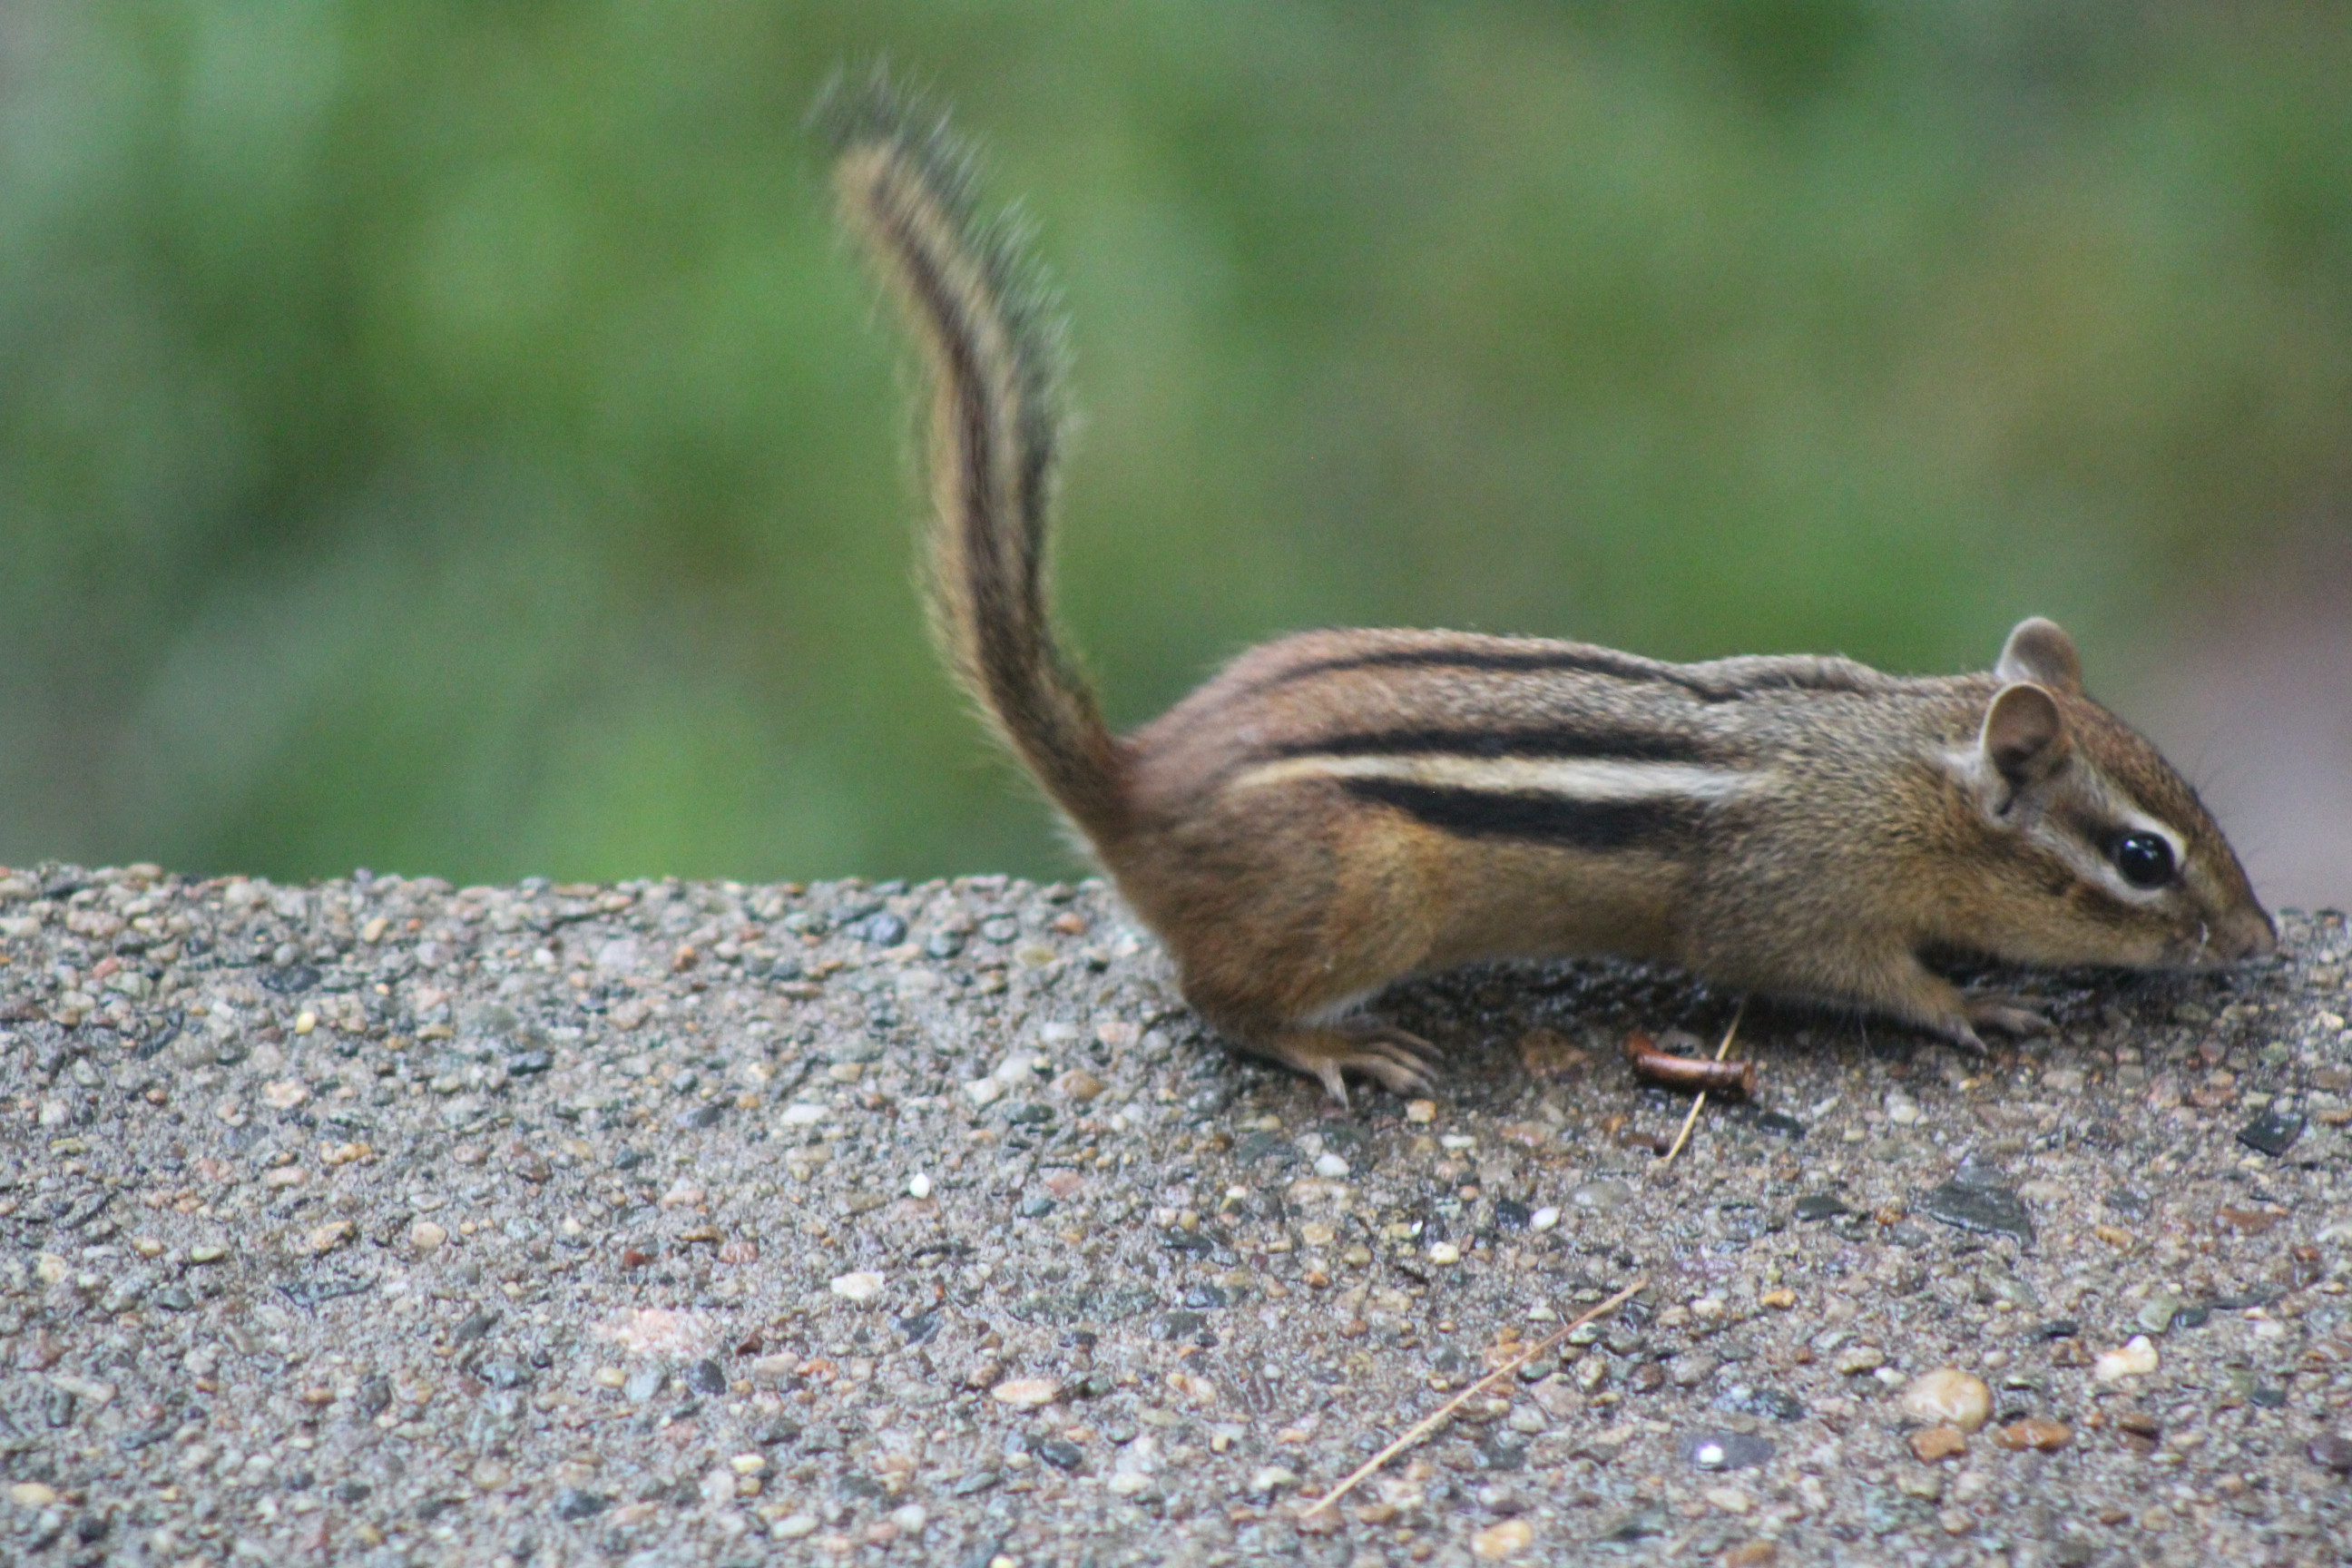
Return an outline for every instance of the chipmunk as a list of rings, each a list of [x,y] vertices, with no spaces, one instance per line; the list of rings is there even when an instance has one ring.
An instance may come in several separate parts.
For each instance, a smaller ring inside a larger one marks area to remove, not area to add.
[[[2273,952],[2276,933],[2231,847],[2191,788],[2150,744],[2084,694],[2075,648],[2058,625],[2036,617],[2014,627],[1990,674],[1902,679],[1835,657],[1747,657],[1677,665],[1573,642],[1437,631],[1323,629],[1256,647],[1137,733],[1116,736],[1055,636],[1047,582],[1048,522],[1058,440],[1060,342],[1013,234],[976,215],[969,157],[938,119],[877,79],[831,89],[816,118],[831,137],[840,205],[908,317],[929,368],[934,622],[963,683],[1173,959],[1186,1000],[1232,1043],[1314,1077],[1342,1104],[1350,1073],[1403,1093],[1428,1089],[1438,1068],[1434,1047],[1361,1010],[1392,982],[1480,960],[1602,954],[1671,963],[1717,985],[1885,1016],[1981,1051],[1979,1026],[2029,1033],[2047,1020],[2004,1000],[1969,997],[1924,961],[1948,953],[2031,964],[2200,969]]]

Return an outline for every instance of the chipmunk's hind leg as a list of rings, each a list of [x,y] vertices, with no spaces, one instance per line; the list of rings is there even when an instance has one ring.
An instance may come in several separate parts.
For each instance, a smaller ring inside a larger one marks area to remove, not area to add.
[[[1431,1043],[1401,1028],[1367,1020],[1310,1026],[1286,1026],[1234,1037],[1244,1048],[1317,1079],[1339,1105],[1349,1104],[1345,1076],[1352,1073],[1373,1079],[1398,1095],[1432,1093],[1440,1069],[1439,1052]]]

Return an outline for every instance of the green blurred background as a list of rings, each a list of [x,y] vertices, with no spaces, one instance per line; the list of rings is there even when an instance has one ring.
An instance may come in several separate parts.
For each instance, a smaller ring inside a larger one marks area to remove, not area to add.
[[[909,584],[913,485],[904,353],[831,220],[804,110],[835,65],[885,56],[954,105],[1065,289],[1084,422],[1066,477],[1061,577],[1068,621],[1123,722],[1145,719],[1249,641],[1317,623],[1421,624],[1576,636],[1668,657],[1833,649],[1906,671],[1983,667],[2017,616],[2054,614],[2085,644],[2094,679],[2206,784],[2271,774],[2264,735],[2352,734],[2345,689],[2324,682],[2260,724],[2227,679],[2288,590],[2308,626],[2266,656],[2293,673],[2347,618],[2339,545],[2352,534],[2352,15],[2340,5],[1731,0],[1688,4],[520,3],[18,0],[0,24],[0,862],[54,857],[310,877],[366,867],[473,880],[678,874],[751,879],[1072,868],[1045,814],[983,743],[935,666]],[[2273,887],[2352,816],[2329,803],[2322,779],[2262,828]]]

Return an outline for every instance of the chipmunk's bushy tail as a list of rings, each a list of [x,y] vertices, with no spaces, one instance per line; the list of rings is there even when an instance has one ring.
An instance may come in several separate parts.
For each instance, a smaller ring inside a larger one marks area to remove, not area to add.
[[[1060,335],[1009,223],[975,215],[970,159],[938,116],[876,74],[861,80],[835,79],[813,117],[834,146],[835,185],[846,221],[866,243],[915,331],[930,376],[929,479],[932,495],[931,595],[935,627],[960,676],[1008,743],[1059,805],[1097,845],[1118,831],[1122,816],[1122,750],[1103,720],[1091,689],[1058,647],[1053,631],[1048,581],[1048,522],[1062,419],[1057,395]]]

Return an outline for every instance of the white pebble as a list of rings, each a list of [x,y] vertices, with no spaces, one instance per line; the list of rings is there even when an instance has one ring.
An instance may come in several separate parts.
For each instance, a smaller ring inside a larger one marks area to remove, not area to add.
[[[828,1108],[822,1104],[801,1101],[787,1106],[781,1114],[780,1121],[788,1125],[811,1125],[824,1120],[829,1113]]]
[[[1534,1211],[1529,1219],[1529,1228],[1536,1233],[1547,1232],[1556,1227],[1559,1220],[1560,1211],[1557,1206],[1546,1205]]]
[[[2116,1382],[2125,1377],[2150,1373],[2158,1369],[2159,1361],[2158,1353],[2147,1335],[2136,1335],[2121,1348],[2099,1354],[2094,1367],[2095,1380],[2103,1383]]]
[[[856,1271],[831,1279],[830,1288],[833,1293],[851,1301],[863,1304],[877,1300],[883,1291],[886,1282],[883,1274],[868,1271]]]
[[[1336,1153],[1325,1152],[1316,1158],[1313,1167],[1316,1175],[1327,1179],[1343,1178],[1350,1174],[1350,1166],[1345,1159]]]
[[[932,1190],[932,1184],[927,1173],[917,1172],[908,1182],[905,1189],[908,1196],[919,1200],[928,1198]]]

